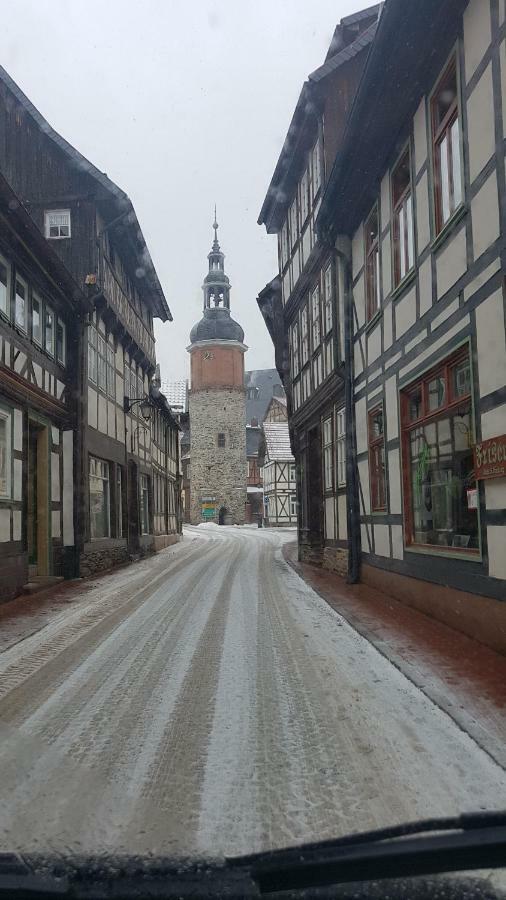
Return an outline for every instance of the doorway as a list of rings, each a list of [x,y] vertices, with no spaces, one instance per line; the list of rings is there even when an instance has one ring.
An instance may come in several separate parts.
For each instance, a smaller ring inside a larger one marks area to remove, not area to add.
[[[225,523],[225,518],[228,514],[228,509],[224,506],[222,506],[219,511],[219,516],[218,521],[219,525],[224,525]]]
[[[30,576],[50,575],[50,561],[49,557],[50,537],[49,494],[50,487],[49,464],[49,428],[38,421],[29,418],[28,429],[27,498],[27,538],[28,560]]]

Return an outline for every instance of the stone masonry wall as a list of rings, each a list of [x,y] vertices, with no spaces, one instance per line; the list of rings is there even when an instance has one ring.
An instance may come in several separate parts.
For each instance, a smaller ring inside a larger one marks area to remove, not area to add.
[[[191,499],[190,520],[193,525],[202,521],[201,497],[215,497],[217,510],[222,506],[226,507],[236,524],[245,524],[245,514],[247,474],[245,392],[241,389],[214,389],[190,392],[189,405],[191,427],[190,474],[190,485]],[[226,447],[218,448],[218,436],[219,432],[225,433]]]

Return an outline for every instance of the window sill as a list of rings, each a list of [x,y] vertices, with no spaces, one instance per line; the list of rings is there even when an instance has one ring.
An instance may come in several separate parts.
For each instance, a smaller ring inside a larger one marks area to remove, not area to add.
[[[412,269],[408,272],[391,293],[390,297],[392,301],[399,299],[400,297],[414,281],[416,276],[416,270],[413,266]]]
[[[371,319],[366,322],[365,327],[365,331],[368,332],[373,329],[373,328],[378,322],[382,314],[382,308],[377,310],[377,311]]]
[[[383,517],[389,513],[387,513],[387,509],[385,506],[384,508],[371,510],[370,516],[381,516]]]
[[[430,245],[431,250],[434,251],[438,249],[447,239],[450,233],[452,233],[457,225],[467,213],[468,209],[466,205],[463,202],[454,212],[438,234],[433,240]]]
[[[475,551],[455,548],[432,546],[411,544],[413,545],[404,545],[405,552],[426,556],[434,556],[452,559],[456,559],[474,562],[482,562],[482,553],[478,550]]]

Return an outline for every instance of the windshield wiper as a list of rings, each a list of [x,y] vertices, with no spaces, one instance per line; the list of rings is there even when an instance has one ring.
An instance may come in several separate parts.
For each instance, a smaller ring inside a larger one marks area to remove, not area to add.
[[[456,817],[434,818],[346,836],[340,838],[259,854],[229,859],[231,865],[246,865],[262,893],[376,879],[423,875],[488,868],[506,867],[506,810],[465,814]]]

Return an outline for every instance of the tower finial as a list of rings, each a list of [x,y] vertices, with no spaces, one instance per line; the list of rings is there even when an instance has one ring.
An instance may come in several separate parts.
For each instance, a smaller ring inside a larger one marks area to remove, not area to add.
[[[213,244],[213,250],[219,250],[219,244],[217,236],[218,227],[216,207],[216,203],[215,205],[214,210],[214,219],[213,228],[215,232],[215,234]]]

